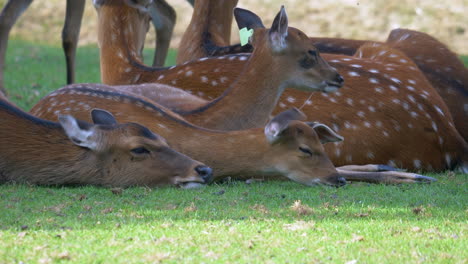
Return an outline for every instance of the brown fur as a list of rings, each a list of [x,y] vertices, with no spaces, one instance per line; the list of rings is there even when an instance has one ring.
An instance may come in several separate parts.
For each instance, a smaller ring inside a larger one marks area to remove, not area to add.
[[[205,182],[194,169],[202,164],[169,148],[167,144],[161,137],[150,134],[155,138],[149,138],[145,127],[132,123],[116,125],[89,125],[95,132],[92,136],[97,144],[95,150],[75,145],[68,137],[60,124],[39,119],[21,111],[4,100],[0,100],[0,118],[2,125],[0,132],[0,168],[1,182],[27,182],[32,184],[51,185],[65,185],[86,184],[123,187],[135,185],[154,186],[173,184],[182,184],[186,182]],[[133,155],[130,150],[144,145],[151,153],[147,155]]]
[[[387,45],[402,52],[417,65],[430,83],[441,96],[448,107],[453,118],[456,127],[458,131],[467,142],[468,140],[468,106],[468,70],[456,54],[449,50],[447,46],[428,34],[412,30],[404,29],[395,29],[389,35],[386,41]],[[354,54],[360,46],[367,42],[373,41],[330,38],[311,38],[311,42],[322,52],[338,54]]]
[[[293,90],[286,90],[274,112],[277,113],[291,106],[299,107],[305,103],[302,109],[308,116],[316,118],[320,122],[330,125],[346,138],[344,144],[335,145],[329,144],[326,149],[335,165],[381,163],[416,170],[445,170],[463,162],[463,154],[466,149],[466,143],[453,127],[453,122],[445,103],[419,70],[404,54],[399,54],[399,59],[404,59],[407,63],[387,63],[378,58],[367,57],[363,58],[326,54],[322,56],[345,77],[345,86],[337,93],[326,96],[314,94],[308,102],[309,94]],[[229,60],[229,56],[198,61],[202,63],[218,60],[223,62],[223,69],[229,69],[229,75],[223,74],[232,80],[239,76],[248,62],[235,59]],[[220,95],[227,84],[214,87],[206,85],[196,90],[190,85],[186,86],[174,75],[174,84],[185,89],[193,90],[207,98],[213,98]],[[381,46],[382,51],[398,54],[398,51],[387,46]],[[181,75],[187,69],[181,66]],[[198,80],[201,74],[197,74],[193,79]],[[379,83],[370,83],[375,80]]]
[[[216,46],[225,46],[230,44],[231,27],[233,14],[232,11],[237,4],[238,0],[200,0],[195,2],[192,18],[184,34],[180,43],[179,48],[182,52],[179,52],[177,56],[177,64],[181,64],[185,62],[204,57],[203,47],[204,41],[204,32],[210,32],[210,39]]]
[[[249,178],[253,176],[272,177],[284,176],[307,185],[312,185],[319,182],[338,185],[338,176],[333,165],[323,152],[323,148],[315,131],[307,125],[298,121],[291,123],[286,131],[282,133],[279,141],[274,144],[268,143],[262,129],[257,129],[229,132],[218,132],[196,127],[180,119],[177,115],[142,98],[131,94],[125,94],[105,85],[82,84],[63,88],[42,99],[30,112],[44,119],[54,120],[57,113],[70,113],[82,119],[89,119],[89,109],[99,105],[115,115],[119,121],[124,122],[131,120],[142,124],[166,138],[171,147],[203,162],[213,168],[215,177],[219,179],[228,176],[233,176],[239,178]],[[302,153],[298,148],[302,143],[316,153],[313,157],[304,158]],[[59,98],[66,106],[53,105],[54,98]]]

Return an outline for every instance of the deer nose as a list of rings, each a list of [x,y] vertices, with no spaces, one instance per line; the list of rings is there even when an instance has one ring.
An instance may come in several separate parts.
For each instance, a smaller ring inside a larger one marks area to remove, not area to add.
[[[338,187],[340,187],[346,185],[346,179],[343,177],[338,177],[337,182]]]
[[[336,83],[337,83],[341,86],[344,82],[344,81],[343,77],[339,74],[337,73],[335,77],[335,79]]]
[[[209,183],[212,179],[212,170],[210,167],[202,165],[200,165],[196,167],[195,170],[198,174],[203,180],[205,183]]]

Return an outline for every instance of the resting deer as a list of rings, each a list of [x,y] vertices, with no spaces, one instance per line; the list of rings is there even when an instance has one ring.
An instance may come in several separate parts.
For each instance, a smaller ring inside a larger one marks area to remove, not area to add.
[[[340,88],[344,79],[319,56],[313,54],[317,51],[314,46],[308,44],[308,38],[300,31],[294,28],[288,28],[288,21],[286,13],[283,7],[273,21],[271,29],[265,29],[262,24],[254,28],[253,41],[254,51],[242,72],[238,77],[222,95],[211,101],[190,110],[175,109],[174,104],[179,105],[181,101],[187,102],[187,98],[193,98],[188,95],[181,99],[177,97],[182,93],[170,97],[176,100],[169,100],[166,86],[160,85],[121,86],[120,88],[131,92],[138,93],[178,112],[189,122],[206,128],[222,130],[236,130],[261,126],[265,124],[283,92],[286,87],[293,88],[304,91],[317,91],[332,92]],[[250,19],[250,12],[242,9],[235,9],[236,20]],[[183,104],[185,109],[195,104],[191,100],[188,104]],[[160,90],[157,86],[163,86]]]
[[[428,34],[412,30],[404,29],[396,29],[391,31],[385,43],[390,47],[401,51],[410,59],[415,62],[418,67],[440,95],[448,107],[453,118],[456,127],[459,132],[466,141],[468,140],[468,102],[468,92],[466,88],[468,81],[468,70],[456,54],[451,51],[447,46]],[[208,38],[211,34],[210,30],[200,32],[204,27],[195,28],[193,27],[185,33],[191,35],[197,32],[200,39],[201,45],[195,46],[188,52],[186,52],[186,47],[181,44],[179,52],[182,54],[187,54],[186,59],[192,60],[208,56],[217,55],[225,55],[252,51],[252,45],[245,45],[240,52],[239,45],[226,46],[225,42],[218,39],[216,42]],[[335,38],[310,38],[311,43],[322,53],[342,54],[352,56],[363,44],[375,41],[363,40],[358,40]],[[195,26],[204,20],[194,16],[191,23]],[[230,24],[227,21],[223,24]],[[209,96],[213,97],[212,93]],[[219,28],[216,30],[223,30]]]
[[[456,128],[466,141],[468,140],[468,106],[468,70],[456,54],[451,51],[447,46],[431,36],[425,33],[407,29],[396,29],[391,31],[385,43],[389,46],[402,52],[418,66],[430,83],[437,91],[441,96],[448,107],[453,118]],[[374,41],[331,38],[311,38],[311,42],[322,52],[338,54],[353,54],[365,43]]]
[[[414,174],[397,172],[361,172],[357,175],[353,172],[337,170],[324,152],[322,143],[342,141],[342,137],[323,124],[315,123],[307,124],[296,119],[303,119],[303,115],[297,114],[281,114],[264,128],[225,132],[211,130],[197,127],[183,120],[176,114],[142,97],[95,84],[82,84],[65,87],[54,92],[45,97],[32,109],[31,113],[45,119],[54,120],[58,114],[72,114],[77,117],[87,120],[91,109],[97,106],[104,107],[116,117],[121,122],[131,121],[143,124],[166,139],[169,145],[175,149],[205,163],[213,168],[215,180],[229,176],[240,179],[248,179],[252,177],[262,177],[271,178],[286,177],[297,182],[307,185],[314,185],[319,183],[333,185],[341,185],[345,183],[342,177],[350,177],[350,180],[362,180],[374,182],[392,183],[405,182],[425,182],[433,180],[429,178]]]
[[[125,187],[138,185],[143,186],[177,185],[183,187],[192,187],[210,182],[212,173],[210,168],[170,148],[164,139],[147,128],[135,123],[118,124],[111,114],[102,110],[92,110],[87,119],[93,118],[93,124],[80,121],[69,115],[59,115],[59,124],[37,118],[20,110],[5,100],[0,99],[0,119],[2,123],[0,134],[0,182],[24,182],[43,185],[80,185],[84,184]]]
[[[400,53],[397,61],[386,62],[372,55],[364,58],[335,55],[323,55],[346,79],[346,85],[334,94],[310,95],[299,91],[287,90],[280,100],[275,112],[293,106],[298,107],[303,106],[302,110],[310,116],[320,112],[316,119],[323,123],[331,125],[348,139],[342,144],[337,145],[329,144],[325,147],[335,165],[382,163],[414,170],[433,170],[440,171],[462,165],[466,158],[462,157],[467,145],[453,127],[453,122],[443,101],[414,64],[408,59],[406,64],[398,61],[406,56]],[[226,56],[207,59],[203,58],[195,63],[189,63],[172,69],[180,73],[172,76],[172,82],[182,88],[191,87],[187,78],[193,76],[195,83],[201,74],[195,75],[198,66],[206,72],[206,67],[217,61],[225,66],[219,68],[230,69],[221,75],[231,80],[240,75],[245,64],[249,62],[248,58],[239,61],[238,56]],[[223,91],[220,84],[215,87],[209,85],[196,88],[199,92],[212,97],[219,96]],[[400,52],[385,46],[371,47],[375,55],[381,52],[388,54]],[[247,26],[253,28],[262,23],[253,13],[249,23],[240,22],[240,27]],[[126,38],[125,43],[130,44],[131,50],[139,45],[131,38]],[[150,71],[142,71],[137,73],[136,77],[150,74]],[[188,64],[191,68],[192,75],[186,75]],[[118,74],[118,67],[112,68],[108,68]],[[131,17],[130,10],[126,10],[128,17]],[[425,151],[421,151],[421,146],[425,146]],[[128,19],[130,25],[134,19]],[[113,56],[107,53],[109,59]]]

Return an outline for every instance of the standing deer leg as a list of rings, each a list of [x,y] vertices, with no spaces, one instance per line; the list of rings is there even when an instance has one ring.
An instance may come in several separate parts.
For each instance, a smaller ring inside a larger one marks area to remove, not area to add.
[[[66,8],[66,12],[65,23],[62,32],[62,44],[65,55],[66,60],[67,72],[67,84],[75,83],[75,58],[77,46],[84,9],[85,4],[85,0],[67,0]]]
[[[152,20],[152,24],[154,25],[156,33],[156,44],[155,53],[153,61],[153,66],[163,66],[168,52],[170,42],[175,24],[176,16],[175,10],[164,0],[156,0],[151,4],[150,9],[150,13]]]
[[[2,93],[6,95],[6,90],[4,84],[3,76],[5,64],[5,58],[7,47],[10,30],[17,20],[20,15],[26,10],[33,0],[9,0],[6,4],[2,10],[0,14],[0,96]]]

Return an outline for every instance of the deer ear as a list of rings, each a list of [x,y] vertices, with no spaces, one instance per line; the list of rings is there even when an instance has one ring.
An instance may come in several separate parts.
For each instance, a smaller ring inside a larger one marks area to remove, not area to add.
[[[296,108],[293,108],[280,113],[270,120],[266,126],[265,125],[264,132],[266,137],[269,142],[272,143],[276,142],[280,137],[281,133],[286,130],[289,126],[290,121],[295,120],[305,120],[306,115]]]
[[[93,140],[94,130],[91,128],[88,129],[80,127],[77,120],[73,117],[69,115],[59,115],[58,119],[60,123],[66,134],[72,142],[76,145],[94,150],[97,149],[97,141]]]
[[[280,11],[276,16],[271,27],[269,34],[270,39],[272,47],[274,51],[279,52],[286,48],[287,46],[286,42],[286,38],[288,34],[288,20],[286,12],[284,6],[282,6]]]
[[[322,144],[325,144],[331,142],[339,142],[344,140],[344,137],[338,134],[333,130],[329,127],[321,123],[315,122],[305,122],[314,129],[320,140]]]
[[[109,112],[101,109],[93,109],[91,112],[92,119],[94,124],[99,125],[115,125],[118,123],[114,116]]]
[[[240,29],[245,28],[250,29],[265,28],[260,18],[254,13],[248,10],[240,8],[234,8],[234,16],[238,25],[239,30]]]

